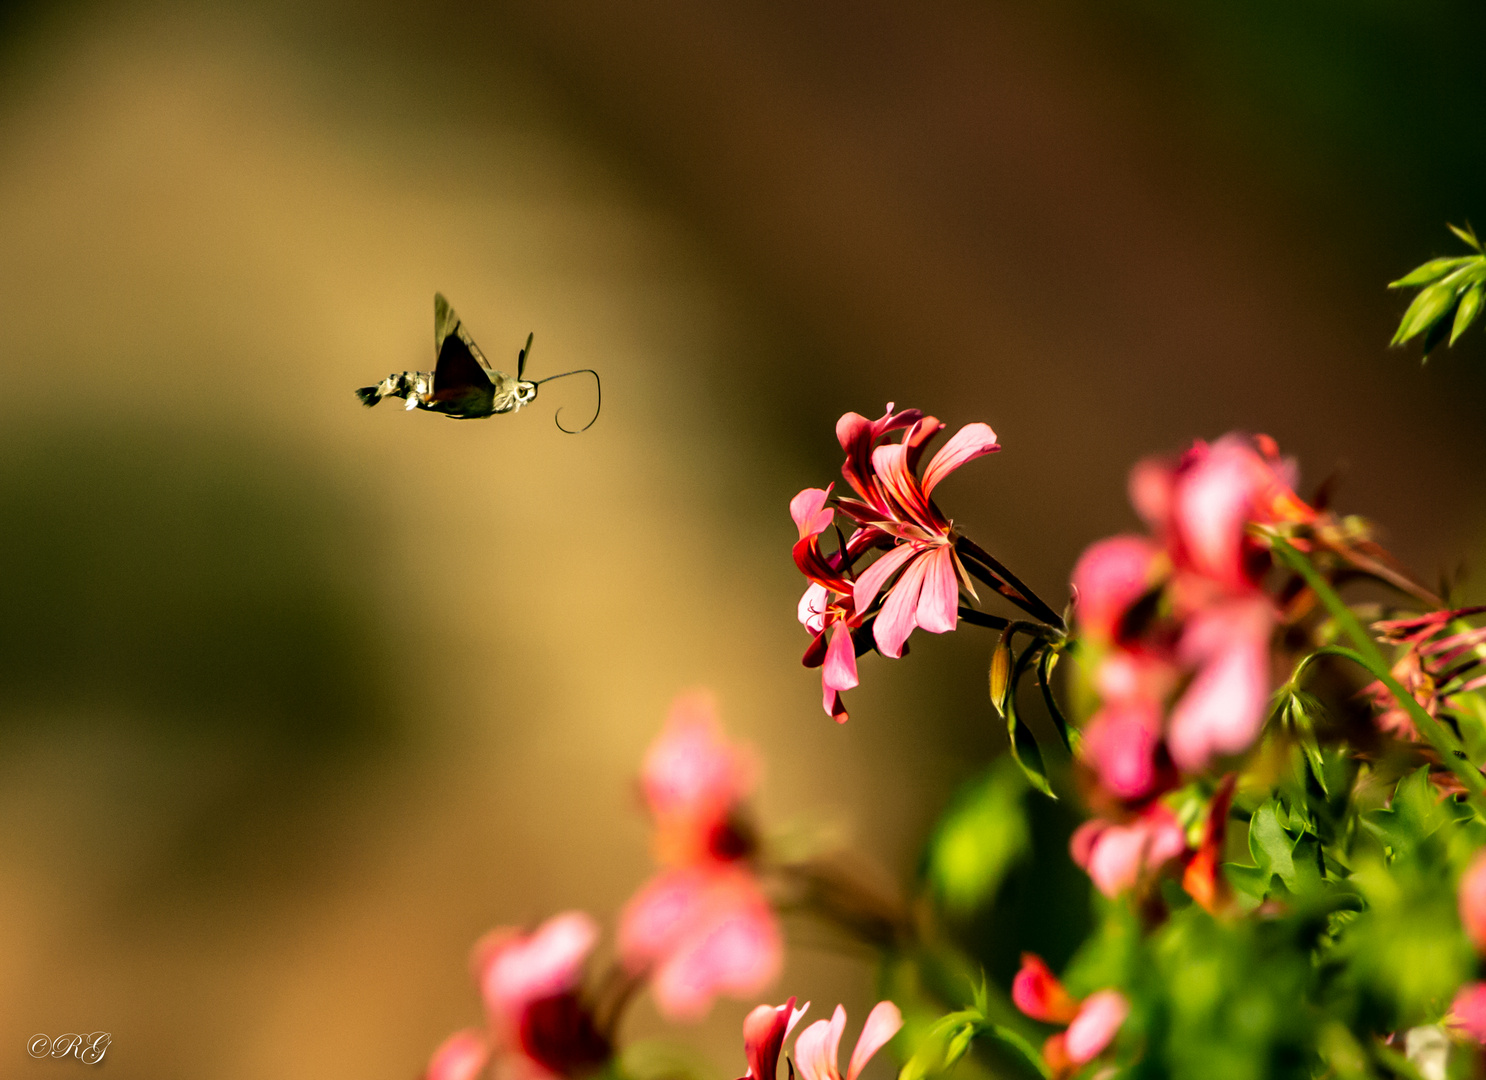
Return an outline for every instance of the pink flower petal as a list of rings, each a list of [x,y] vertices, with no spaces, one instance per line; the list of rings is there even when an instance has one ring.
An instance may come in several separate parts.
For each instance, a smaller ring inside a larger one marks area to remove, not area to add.
[[[1486,953],[1486,848],[1474,856],[1459,885],[1458,898],[1460,917],[1468,937],[1479,952]]]
[[[882,555],[857,577],[853,598],[856,612],[863,614],[867,612],[883,586],[892,575],[917,553],[918,549],[907,543],[901,543]]]
[[[514,1021],[531,1001],[559,994],[575,988],[581,979],[583,965],[600,935],[597,923],[584,912],[572,911],[553,916],[528,937],[513,940],[490,954],[480,980],[483,996],[492,1015],[505,1021]]]
[[[878,1050],[895,1036],[903,1025],[902,1015],[897,1006],[890,1001],[882,1001],[877,1004],[869,1014],[850,1059],[845,1080],[856,1080],[865,1065]]]
[[[812,583],[806,590],[800,599],[797,609],[798,620],[813,634],[821,634],[825,626],[825,614],[828,608],[829,596],[825,587],[817,583]]]
[[[797,1038],[794,1050],[794,1060],[802,1080],[841,1080],[838,1068],[839,1043],[845,1027],[846,1015],[843,1007],[838,1004],[830,1021],[818,1021],[807,1027]]]
[[[485,1068],[489,1060],[490,1050],[484,1035],[472,1029],[464,1029],[450,1036],[434,1053],[423,1076],[423,1080],[475,1080]]]
[[[1096,1057],[1110,1044],[1129,1014],[1129,1003],[1122,994],[1112,988],[1096,992],[1087,999],[1065,1034],[1065,1047],[1069,1059],[1080,1066]]]
[[[1130,606],[1150,589],[1152,573],[1160,549],[1145,537],[1117,536],[1093,544],[1083,553],[1073,571],[1072,582],[1077,597],[1075,611],[1079,627],[1084,633],[1105,640],[1113,637],[1117,624]]]
[[[954,551],[947,544],[933,550],[924,560],[926,567],[924,583],[916,611],[916,622],[919,627],[931,633],[943,633],[956,630],[959,593]]]
[[[1446,1020],[1447,1025],[1462,1035],[1486,1046],[1486,983],[1473,982],[1466,984],[1457,992]]]
[[[1200,613],[1190,619],[1177,648],[1182,661],[1198,665],[1197,673],[1169,716],[1167,743],[1173,762],[1186,773],[1203,771],[1213,756],[1235,754],[1247,750],[1257,736],[1267,711],[1271,683],[1269,640],[1275,618],[1264,601],[1234,603]]]
[[[829,528],[834,518],[834,512],[825,506],[833,484],[826,489],[808,488],[801,491],[791,500],[790,507],[791,515],[798,528],[800,540],[817,535]]]
[[[1137,700],[1108,704],[1092,718],[1085,730],[1080,756],[1096,773],[1102,786],[1123,801],[1139,799],[1150,793],[1156,782],[1156,751],[1159,743],[1161,716],[1155,703]]]
[[[633,973],[642,972],[675,949],[689,926],[693,924],[706,901],[707,877],[700,869],[683,868],[665,872],[652,879],[631,899],[622,912],[618,932],[618,946],[621,957]]]
[[[964,426],[949,439],[934,456],[923,473],[922,489],[926,497],[930,495],[939,482],[956,469],[974,459],[996,451],[1000,449],[995,433],[987,424],[976,422]]]
[[[1246,527],[1267,472],[1255,451],[1243,442],[1224,439],[1198,462],[1178,477],[1172,517],[1189,561],[1200,573],[1229,584],[1241,584],[1248,579],[1243,554]]]
[[[1085,823],[1076,830],[1070,841],[1070,851],[1075,862],[1086,870],[1095,884],[1105,896],[1114,897],[1136,886],[1146,874],[1155,872],[1187,850],[1185,832],[1173,813],[1161,803],[1155,803],[1131,824],[1112,824],[1095,820]]]
[[[827,715],[838,723],[845,723],[850,718],[841,698],[840,693],[827,687],[823,687],[823,708]]]
[[[775,979],[782,964],[783,948],[777,920],[750,872],[729,868],[713,868],[698,874],[701,886],[690,905],[679,917],[652,973],[652,989],[658,1009],[669,1019],[698,1019],[706,1013],[716,995],[753,996]]]
[[[917,625],[916,615],[928,562],[920,557],[911,561],[889,593],[874,623],[874,638],[882,654],[894,659],[901,656],[903,644]],[[921,551],[914,554],[925,554]]]
[[[851,689],[859,684],[854,643],[849,627],[838,622],[832,632],[829,647],[823,669],[823,686],[836,691]]]
[[[1168,461],[1153,458],[1141,461],[1131,471],[1128,488],[1129,498],[1136,511],[1152,530],[1163,535],[1167,532],[1173,505],[1176,472]]]
[[[692,692],[676,697],[662,733],[648,749],[641,767],[641,786],[652,813],[659,819],[684,818],[702,822],[725,816],[734,804],[746,797],[753,784],[754,770],[748,756],[729,743],[721,734],[712,697],[704,692]]]
[[[808,1003],[798,1009],[794,1009],[796,998],[792,997],[784,1004],[777,1007],[760,1004],[748,1014],[743,1025],[745,1054],[750,1066],[747,1077],[753,1080],[776,1080],[778,1060],[789,1033],[808,1008]]]
[[[909,448],[903,444],[888,444],[877,447],[873,452],[871,460],[873,470],[887,495],[901,512],[900,516],[927,529],[937,530],[940,524],[908,463]]]
[[[1067,991],[1041,958],[1031,953],[1022,953],[1022,967],[1012,981],[1012,1002],[1026,1015],[1041,1022],[1063,1024],[1070,1022],[1078,1013],[1079,1004]]]

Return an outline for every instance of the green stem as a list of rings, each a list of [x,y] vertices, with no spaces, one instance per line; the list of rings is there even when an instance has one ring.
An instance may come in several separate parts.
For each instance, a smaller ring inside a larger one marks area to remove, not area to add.
[[[1302,576],[1356,647],[1355,651],[1339,646],[1330,646],[1317,650],[1318,654],[1333,655],[1350,660],[1365,669],[1384,685],[1408,714],[1419,732],[1460,780],[1471,796],[1470,801],[1478,816],[1486,820],[1486,777],[1468,759],[1460,742],[1448,728],[1428,713],[1419,703],[1393,676],[1386,658],[1355,615],[1310,561],[1284,539],[1271,536],[1270,541],[1275,553],[1283,564]],[[1304,661],[1296,673],[1297,679],[1305,665]]]

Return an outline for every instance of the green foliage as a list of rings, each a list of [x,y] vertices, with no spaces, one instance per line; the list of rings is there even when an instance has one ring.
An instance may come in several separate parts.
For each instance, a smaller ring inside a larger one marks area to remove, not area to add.
[[[1023,803],[1029,786],[1022,772],[1009,759],[999,759],[981,780],[975,781],[959,794],[943,817],[927,846],[926,876],[931,889],[948,913],[958,916],[968,915],[994,898],[1007,872],[1030,852],[1031,834]]]
[[[1425,357],[1448,333],[1451,346],[1479,315],[1486,292],[1486,252],[1468,224],[1464,230],[1451,224],[1450,229],[1474,250],[1476,254],[1433,259],[1390,284],[1389,288],[1420,288],[1403,316],[1391,344],[1400,345],[1422,335]]]
[[[1036,1047],[1023,1035],[988,1018],[988,996],[983,984],[976,990],[974,1003],[969,1007],[951,1012],[933,1023],[918,1042],[915,1050],[899,1072],[899,1080],[923,1080],[949,1072],[964,1059],[977,1039],[981,1040],[995,1052],[998,1060],[1029,1076],[1051,1080],[1052,1072]]]

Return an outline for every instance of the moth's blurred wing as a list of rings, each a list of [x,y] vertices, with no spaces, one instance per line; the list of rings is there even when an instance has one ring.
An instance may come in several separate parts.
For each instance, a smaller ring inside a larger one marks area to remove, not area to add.
[[[474,389],[484,392],[492,390],[490,371],[483,355],[463,327],[457,315],[442,294],[435,294],[435,330],[436,358],[432,394],[442,399],[463,390]]]
[[[493,392],[493,385],[490,374],[466,335],[457,332],[447,335],[443,340],[434,372],[432,396],[436,398],[447,397],[450,393],[472,389],[484,392]]]
[[[446,299],[441,293],[436,293],[434,300],[435,328],[435,359],[439,356],[442,348],[443,342],[448,335],[454,332],[459,323],[459,318]]]

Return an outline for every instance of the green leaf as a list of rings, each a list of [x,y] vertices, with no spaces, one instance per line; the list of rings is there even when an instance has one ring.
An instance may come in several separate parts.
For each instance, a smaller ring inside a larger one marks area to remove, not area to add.
[[[962,792],[943,816],[928,844],[926,855],[926,878],[946,909],[955,914],[966,915],[993,900],[1007,872],[1031,851],[1031,833],[1023,805],[1028,786],[1019,769],[1003,757],[994,764],[987,775]]]
[[[1012,757],[1034,788],[1053,799],[1057,798],[1049,782],[1040,749],[1032,732],[1019,715],[1016,702],[1017,687],[1039,646],[1034,644],[1028,646],[1015,661],[1006,694],[1004,715],[1007,725],[1010,752]]]
[[[1325,773],[1325,766],[1314,726],[1314,719],[1324,714],[1324,706],[1312,695],[1303,691],[1293,691],[1286,705],[1285,714],[1287,722],[1306,758],[1311,772],[1324,794],[1329,798],[1330,791]]]
[[[1483,298],[1483,286],[1479,282],[1463,295],[1458,306],[1448,344],[1453,347],[1454,343],[1476,318],[1481,309]]]
[[[1251,855],[1257,867],[1269,874],[1279,876],[1288,888],[1295,892],[1297,881],[1296,871],[1292,855],[1295,843],[1279,822],[1277,802],[1271,798],[1256,811],[1250,821],[1248,840]]]
[[[1467,223],[1466,228],[1463,230],[1452,224],[1447,224],[1447,226],[1456,236],[1478,251],[1482,251],[1482,244],[1476,236],[1472,227]]]
[[[1454,287],[1444,281],[1423,289],[1414,299],[1405,313],[1391,343],[1395,345],[1404,343],[1430,328],[1446,314],[1455,303],[1456,296]]]
[[[1425,285],[1436,281],[1452,270],[1470,261],[1472,256],[1459,256],[1434,259],[1418,267],[1402,278],[1389,283],[1388,288],[1401,288]]]
[[[1429,777],[1429,767],[1420,767],[1398,783],[1389,807],[1363,815],[1362,821],[1365,826],[1393,849],[1395,853],[1414,850],[1425,839],[1446,823],[1446,815],[1436,798]]]

